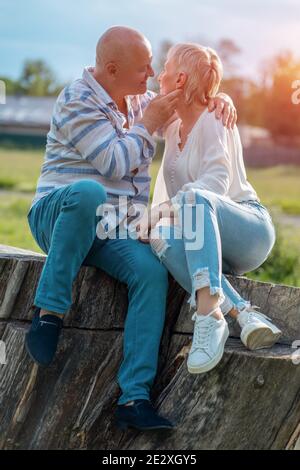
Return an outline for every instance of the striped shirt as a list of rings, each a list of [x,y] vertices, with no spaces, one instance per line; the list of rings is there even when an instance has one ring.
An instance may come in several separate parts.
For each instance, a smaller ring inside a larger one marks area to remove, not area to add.
[[[58,97],[54,108],[47,140],[45,156],[37,186],[36,193],[30,208],[38,201],[55,189],[72,183],[84,178],[89,178],[97,181],[103,185],[107,193],[107,199],[106,203],[122,209],[118,211],[119,223],[127,215],[127,207],[120,205],[119,196],[126,196],[129,204],[140,204],[147,205],[149,200],[150,184],[149,166],[154,155],[156,145],[155,141],[143,125],[137,122],[142,118],[144,109],[156,94],[148,90],[144,95],[126,96],[129,129],[125,129],[126,117],[118,109],[114,101],[92,75],[93,67],[85,67],[81,79],[76,80],[64,88]]]

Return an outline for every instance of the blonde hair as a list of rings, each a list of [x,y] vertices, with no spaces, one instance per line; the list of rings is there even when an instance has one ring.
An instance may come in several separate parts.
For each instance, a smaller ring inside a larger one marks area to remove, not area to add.
[[[216,95],[222,79],[223,71],[223,67],[220,59],[216,51],[211,48],[202,46],[195,43],[181,43],[171,47],[168,52],[167,59],[173,59],[176,68],[178,72],[183,72],[187,73],[187,81],[184,88],[185,100],[188,105],[197,98],[203,106],[208,104],[208,99]]]

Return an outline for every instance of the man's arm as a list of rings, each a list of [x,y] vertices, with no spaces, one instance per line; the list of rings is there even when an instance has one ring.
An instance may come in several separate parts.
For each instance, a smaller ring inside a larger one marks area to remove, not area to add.
[[[71,146],[72,146],[79,152],[83,159],[91,163],[102,176],[115,180],[120,180],[129,172],[137,168],[142,164],[150,162],[154,154],[156,143],[150,134],[142,123],[137,124],[128,131],[122,135],[118,135],[107,114],[104,109],[99,109],[99,104],[90,99],[84,101],[78,100],[74,100],[62,105],[60,112],[61,116],[60,121],[55,123],[58,132],[62,134]]]
[[[222,118],[223,125],[229,128],[233,128],[236,123],[237,119],[237,112],[233,102],[230,96],[225,93],[221,92],[214,97],[210,99],[208,104],[208,108],[209,112],[215,111],[215,115],[217,119]],[[164,138],[164,134],[169,125],[177,119],[178,119],[177,113],[175,112],[164,125],[155,131],[153,135],[160,138]],[[146,101],[145,108],[150,103],[153,98],[160,96],[152,91],[148,91],[144,96]]]

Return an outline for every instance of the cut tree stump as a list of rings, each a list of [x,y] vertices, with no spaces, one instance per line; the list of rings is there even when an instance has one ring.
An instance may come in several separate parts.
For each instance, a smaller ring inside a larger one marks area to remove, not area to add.
[[[193,332],[193,323],[187,302],[188,294],[170,277],[165,327],[161,345],[158,371],[151,398],[160,413],[178,424],[175,431],[154,431],[145,433],[134,430],[120,431],[114,424],[114,413],[120,390],[115,379],[122,360],[123,328],[127,310],[127,288],[96,268],[82,267],[74,283],[72,307],[66,317],[55,360],[49,368],[40,368],[32,362],[25,351],[24,336],[30,325],[32,312],[31,307],[45,257],[36,253],[0,245],[0,337],[6,347],[6,364],[0,364],[0,449],[149,449],[166,450],[228,449],[294,449],[300,446],[300,366],[295,356],[300,336],[300,288],[256,282],[243,277],[227,277],[239,292],[274,320],[284,333],[280,343],[268,350],[248,351],[241,343],[237,326],[230,320],[230,337],[227,342],[223,359],[216,368],[206,374],[192,375],[187,372],[186,360]]]

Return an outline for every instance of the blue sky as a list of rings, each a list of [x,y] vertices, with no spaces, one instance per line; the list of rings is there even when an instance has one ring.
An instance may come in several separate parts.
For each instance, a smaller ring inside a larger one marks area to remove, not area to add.
[[[150,40],[153,46],[154,56],[161,41],[169,38],[174,41],[199,40],[207,45],[214,46],[220,38],[232,38],[243,51],[236,62],[242,74],[255,77],[258,67],[264,60],[285,49],[291,49],[299,58],[300,54],[300,0],[294,0],[122,0],[0,0],[0,75],[15,78],[19,75],[25,59],[43,58],[52,68],[61,81],[67,81],[80,76],[83,66],[93,64],[95,45],[99,37],[108,27],[118,24],[130,26],[141,30]]]

